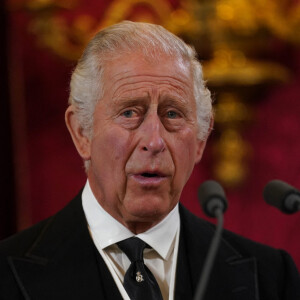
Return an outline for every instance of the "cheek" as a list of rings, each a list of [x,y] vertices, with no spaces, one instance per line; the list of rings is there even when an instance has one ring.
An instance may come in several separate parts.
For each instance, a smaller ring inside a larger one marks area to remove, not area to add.
[[[130,135],[125,131],[110,128],[106,131],[102,131],[98,136],[93,139],[92,146],[92,160],[97,162],[97,168],[101,171],[104,167],[110,174],[117,168],[124,167],[125,162],[128,158],[129,153]]]
[[[180,137],[176,139],[175,143],[174,148],[176,152],[176,155],[174,155],[175,164],[176,164],[177,173],[180,172],[179,176],[180,175],[184,176],[186,181],[187,181],[194,167],[196,160],[196,156],[197,144],[194,132],[190,129],[186,129]]]

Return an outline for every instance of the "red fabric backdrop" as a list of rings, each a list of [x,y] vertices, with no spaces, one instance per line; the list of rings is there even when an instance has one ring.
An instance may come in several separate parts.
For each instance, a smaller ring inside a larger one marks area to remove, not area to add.
[[[20,139],[16,143],[16,168],[18,176],[19,207],[24,207],[19,213],[20,226],[27,226],[53,214],[65,205],[79,190],[85,184],[85,176],[81,162],[64,125],[64,112],[67,106],[68,84],[73,64],[67,63],[39,46],[34,36],[28,33],[27,26],[30,16],[22,12],[13,12],[10,17],[10,47],[15,109],[14,113],[15,133]],[[271,88],[259,101],[253,103],[256,119],[248,128],[244,136],[251,143],[253,151],[250,163],[250,174],[246,182],[238,189],[228,190],[229,208],[225,218],[225,227],[248,238],[290,251],[300,270],[300,241],[299,237],[300,213],[290,216],[284,215],[275,209],[266,205],[262,198],[263,187],[269,180],[277,178],[284,180],[300,188],[300,54],[293,48],[285,48],[281,50],[282,59],[291,67],[293,77],[289,83]],[[197,201],[197,189],[202,180],[211,179],[211,150],[212,136],[202,162],[196,166],[193,175],[184,190],[181,201],[185,206],[196,214],[203,217]]]

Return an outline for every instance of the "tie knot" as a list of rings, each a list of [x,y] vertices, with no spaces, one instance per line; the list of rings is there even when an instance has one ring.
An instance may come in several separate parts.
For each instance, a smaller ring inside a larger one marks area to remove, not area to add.
[[[132,237],[117,243],[118,247],[125,253],[131,262],[140,261],[138,260],[143,261],[143,251],[147,245],[145,242],[140,239],[136,237]]]

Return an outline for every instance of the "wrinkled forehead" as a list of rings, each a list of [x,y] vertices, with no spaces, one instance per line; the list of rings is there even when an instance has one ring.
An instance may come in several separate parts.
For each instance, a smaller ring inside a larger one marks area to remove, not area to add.
[[[165,76],[167,75],[177,77],[182,80],[192,82],[193,76],[190,62],[181,56],[165,53],[161,51],[156,51],[154,56],[148,56],[142,51],[139,50],[134,52],[130,51],[126,51],[112,55],[105,60],[103,66],[103,74],[106,80],[106,82],[124,75],[132,76],[139,75],[146,75]]]
[[[150,65],[160,65],[160,63],[167,61],[171,61],[177,66],[181,69],[185,68],[189,70],[192,75],[191,68],[191,64],[190,60],[177,52],[176,51],[172,52],[166,52],[160,49],[156,49],[154,46],[149,48],[138,48],[134,50],[126,48],[124,49],[121,48],[120,51],[106,52],[108,51],[102,52],[103,69],[106,70],[109,66],[115,62],[132,60],[132,58],[136,57],[136,59],[146,63]]]
[[[128,89],[133,93],[144,88],[156,87],[169,90],[184,95],[189,98],[193,98],[193,81],[189,63],[185,61],[180,57],[173,56],[162,53],[158,53],[155,60],[145,56],[144,53],[138,52],[134,53],[131,52],[118,55],[106,63],[103,74],[104,92],[109,94],[114,97],[115,95],[123,92]]]

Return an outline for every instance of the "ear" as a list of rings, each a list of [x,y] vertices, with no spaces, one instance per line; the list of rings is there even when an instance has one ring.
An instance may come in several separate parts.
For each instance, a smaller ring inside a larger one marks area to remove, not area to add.
[[[71,105],[67,108],[65,115],[65,119],[66,125],[72,138],[74,144],[79,154],[82,158],[84,160],[89,160],[90,158],[90,149],[91,143],[89,139],[84,133],[82,128],[79,123],[75,110],[75,106]]]
[[[203,153],[206,146],[206,143],[209,136],[213,128],[214,122],[214,120],[213,115],[210,120],[210,124],[209,131],[205,140],[202,140],[198,139],[197,142],[197,146],[196,155],[195,164],[199,163],[202,158]]]
[[[198,139],[197,142],[197,148],[196,155],[195,164],[199,163],[202,158],[203,153],[206,145],[206,139],[205,141],[201,140]]]

